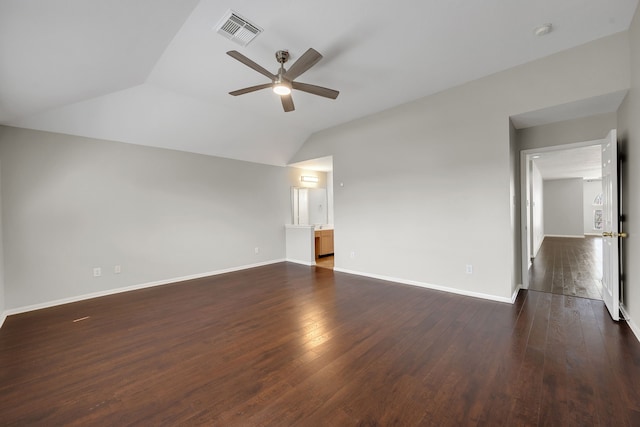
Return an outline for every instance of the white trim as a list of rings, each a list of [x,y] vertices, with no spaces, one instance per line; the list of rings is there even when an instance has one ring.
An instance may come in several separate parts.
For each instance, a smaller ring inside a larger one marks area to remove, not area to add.
[[[624,318],[638,341],[640,341],[640,329],[631,318],[625,308],[623,304],[620,304],[620,310],[622,313]]]
[[[524,288],[522,284],[518,284],[512,295],[511,300],[511,304],[514,304],[517,297],[519,293],[520,289]]]
[[[8,315],[6,311],[0,314],[0,328],[1,328],[5,321]]]
[[[314,266],[316,265],[315,261],[310,262],[301,260],[287,258],[285,261],[288,262],[299,264],[307,266]]]
[[[583,235],[561,235],[549,234],[545,234],[544,237],[551,237],[570,238],[583,238],[585,237],[583,233]]]
[[[507,303],[512,303],[511,298],[509,297],[501,297],[493,295],[463,290],[411,280],[403,279],[380,275],[350,270],[334,267],[334,271],[361,276],[382,280],[408,285],[421,287],[441,291],[467,296],[489,300]]]
[[[214,271],[167,279],[119,288],[112,289],[86,294],[21,307],[11,309],[4,311],[4,316],[22,313],[80,301],[115,294],[152,287],[212,276],[273,264],[286,261],[283,259],[277,259],[263,262],[224,269]]]

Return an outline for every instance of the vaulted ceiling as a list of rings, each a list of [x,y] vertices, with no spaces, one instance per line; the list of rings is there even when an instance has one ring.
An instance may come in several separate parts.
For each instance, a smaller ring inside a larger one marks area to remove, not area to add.
[[[627,29],[639,0],[491,0],[473,1],[451,0],[340,1],[280,0],[0,0],[0,124],[186,151],[284,166],[312,133]],[[267,82],[264,77],[224,53],[235,49],[274,73],[278,67],[274,54],[278,49],[289,49],[292,63],[311,46],[324,55],[324,59],[297,80],[341,90],[336,101],[294,91],[295,112],[283,113],[278,96],[268,89],[232,98],[228,91]],[[215,32],[214,27],[229,8],[265,29],[248,47],[240,47]],[[543,37],[535,37],[532,29],[549,21],[555,30]]]

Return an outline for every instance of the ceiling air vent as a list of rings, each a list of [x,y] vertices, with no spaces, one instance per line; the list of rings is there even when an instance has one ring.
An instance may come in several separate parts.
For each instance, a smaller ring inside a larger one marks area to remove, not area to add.
[[[220,34],[234,42],[242,46],[246,46],[258,35],[263,31],[261,28],[242,17],[234,11],[229,10],[218,23],[215,28],[218,34]]]

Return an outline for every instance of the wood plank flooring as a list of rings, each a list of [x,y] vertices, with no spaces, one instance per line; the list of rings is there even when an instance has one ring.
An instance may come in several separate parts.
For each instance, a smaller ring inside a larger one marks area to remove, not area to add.
[[[282,263],[223,275],[99,298],[8,317],[0,333],[0,424],[6,426],[204,425],[215,426],[640,426],[640,345],[626,324],[611,321],[601,301],[533,291],[521,291],[515,305],[493,302],[339,273],[326,269]]]
[[[529,270],[529,289],[551,293],[597,299],[602,299],[601,289],[602,267],[602,237],[586,236],[582,238],[545,237],[540,249]]]

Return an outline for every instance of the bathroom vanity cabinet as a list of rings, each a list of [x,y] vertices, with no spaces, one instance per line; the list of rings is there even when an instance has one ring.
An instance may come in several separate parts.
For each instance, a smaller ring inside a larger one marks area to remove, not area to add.
[[[321,229],[319,230],[315,230],[315,248],[316,258],[325,255],[329,255],[334,253],[334,231],[331,229],[325,230]]]

